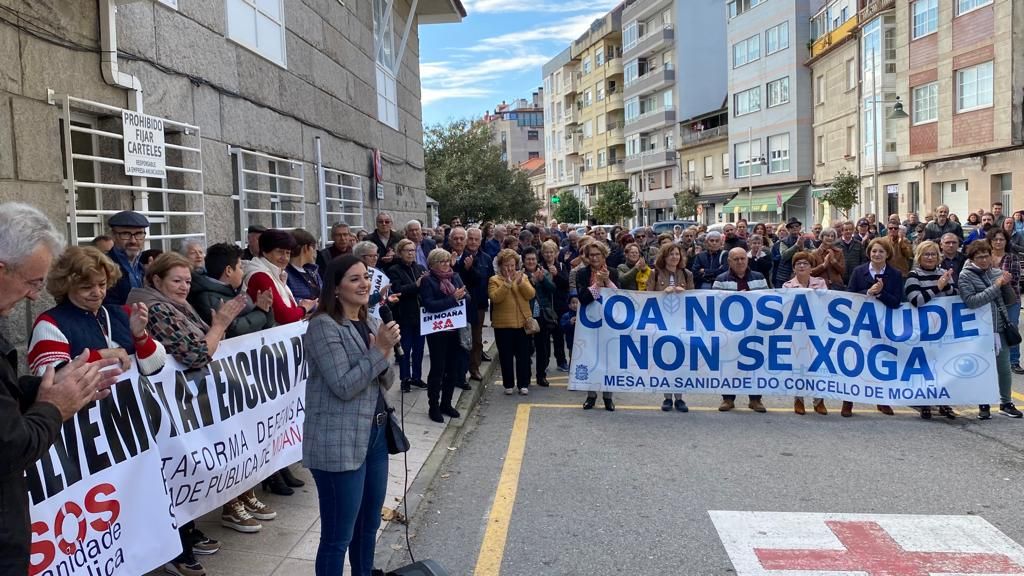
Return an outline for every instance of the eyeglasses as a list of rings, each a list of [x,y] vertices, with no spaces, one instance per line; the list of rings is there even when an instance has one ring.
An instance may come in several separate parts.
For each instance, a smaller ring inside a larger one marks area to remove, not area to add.
[[[928,253],[923,253],[921,254],[921,258],[938,258],[939,254],[935,252],[926,252]]]
[[[123,240],[135,239],[136,240],[144,240],[147,235],[146,231],[131,232],[125,231],[119,231],[115,233],[118,239]]]

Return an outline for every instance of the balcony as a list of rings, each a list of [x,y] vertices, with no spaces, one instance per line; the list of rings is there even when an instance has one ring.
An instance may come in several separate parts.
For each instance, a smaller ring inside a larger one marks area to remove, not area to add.
[[[582,148],[582,134],[567,134],[565,140],[565,151],[566,155],[575,155],[580,153]]]
[[[613,109],[620,109],[624,107],[623,94],[621,90],[615,90],[615,91],[608,93],[605,98],[606,109],[610,110]]]
[[[566,124],[576,124],[579,112],[577,110],[575,104],[564,107],[566,108],[563,111],[562,122]]]
[[[658,51],[674,41],[674,30],[671,25],[666,25],[656,30],[649,32],[642,37],[628,50],[624,50],[624,55],[629,57],[649,55]]]
[[[644,133],[676,123],[676,114],[673,107],[666,107],[644,113],[635,118],[626,120],[624,131],[627,134]]]
[[[860,24],[867,23],[880,13],[894,8],[896,3],[895,0],[868,0],[858,12],[857,18]]]
[[[849,19],[837,28],[815,40],[812,44],[810,50],[810,57],[812,60],[820,56],[852,35],[857,30],[858,24],[858,17],[855,15]]]
[[[639,172],[643,170],[662,168],[675,165],[677,155],[675,150],[649,150],[633,156],[628,156],[625,161],[625,171],[631,173]]]
[[[672,3],[666,0],[647,0],[649,1],[635,2],[624,7],[621,19],[623,26],[633,21],[645,21],[667,8],[672,8]]]
[[[728,138],[728,125],[722,125],[703,130],[694,130],[690,128],[683,128],[681,136],[682,147],[685,148],[700,145],[718,140]]]
[[[670,65],[665,65],[661,67],[635,79],[625,84],[626,89],[631,96],[644,96],[670,86],[675,82],[675,73],[674,68]]]

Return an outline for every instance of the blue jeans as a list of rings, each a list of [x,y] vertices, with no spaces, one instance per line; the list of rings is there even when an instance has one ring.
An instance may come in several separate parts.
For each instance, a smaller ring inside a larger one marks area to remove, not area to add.
[[[1021,311],[1021,304],[1019,301],[1018,303],[1007,306],[1007,315],[1010,322],[1015,326],[1019,325],[1019,319]],[[1020,345],[1010,347],[1009,353],[1009,360],[1011,364],[1016,364],[1020,362]]]
[[[418,331],[410,330],[401,332],[401,347],[404,355],[399,359],[400,380],[404,381],[409,380],[422,380],[422,367],[425,343],[425,337],[418,335]]]
[[[348,552],[353,576],[370,576],[373,569],[376,533],[381,521],[381,510],[385,499],[388,474],[388,455],[384,427],[374,425],[371,431],[366,459],[358,469],[344,472],[329,472],[315,469],[311,470],[319,495],[319,506],[321,517],[321,535],[315,563],[315,575],[320,576],[342,576],[345,553]]]

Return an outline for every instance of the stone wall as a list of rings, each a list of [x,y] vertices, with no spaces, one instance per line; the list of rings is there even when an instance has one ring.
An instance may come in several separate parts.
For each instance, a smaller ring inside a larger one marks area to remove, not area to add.
[[[372,228],[373,214],[383,209],[391,212],[397,223],[426,216],[418,34],[413,25],[398,76],[399,130],[378,122],[372,1],[340,3],[334,0],[287,0],[284,4],[286,68],[226,38],[226,7],[222,0],[180,0],[177,12],[155,1],[118,4],[117,27],[122,70],[140,78],[145,112],[201,127],[206,226],[209,241],[238,240],[235,181],[229,145],[304,162],[307,228],[318,237],[321,233],[315,176],[315,138],[320,137],[325,166],[364,175],[365,222]],[[96,0],[0,0],[7,10],[0,24],[0,201],[26,201],[41,208],[56,224],[67,221],[67,194],[63,186],[60,124],[61,108],[48,103],[48,90],[119,107],[128,107],[128,91],[107,85],[101,76],[98,4]],[[25,322],[50,303],[42,302],[12,315],[5,331],[16,344],[25,344]],[[379,147],[384,161],[384,200],[377,201],[371,181],[371,151]],[[395,0],[393,20],[396,53],[410,10],[410,0]],[[59,41],[47,42],[5,21],[16,17],[11,14]]]

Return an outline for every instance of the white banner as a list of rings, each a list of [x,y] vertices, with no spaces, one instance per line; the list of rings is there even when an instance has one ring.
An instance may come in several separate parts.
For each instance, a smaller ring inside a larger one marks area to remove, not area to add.
[[[917,309],[908,304],[890,310],[873,298],[847,292],[796,290],[733,292],[702,290],[673,295],[604,289],[601,300],[580,310],[574,340],[570,390],[730,394],[805,395],[868,403],[898,405],[984,404],[998,401],[992,317],[988,306],[970,310],[959,297],[939,298]]]
[[[163,119],[129,110],[122,110],[124,170],[127,176],[136,176],[160,178],[166,178],[165,148]]]
[[[435,333],[458,329],[467,326],[466,305],[465,300],[462,300],[459,305],[444,311],[432,313],[421,307],[421,323],[420,334],[424,336]]]
[[[32,539],[29,575],[86,574],[144,574],[180,553],[181,547],[175,519],[162,475],[160,453],[153,436],[151,418],[147,418],[146,403],[151,399],[136,386],[137,377],[133,370],[115,386],[110,397],[84,408],[64,424],[60,435],[47,454],[26,471],[31,503]]]
[[[161,372],[144,378],[134,370],[126,373],[111,396],[81,411],[64,425],[62,435],[44,458],[27,472],[32,504],[33,538],[32,575],[85,573],[85,563],[102,568],[101,574],[143,574],[181,553],[177,526],[217,508],[282,467],[300,460],[306,375],[302,339],[307,323],[290,324],[222,342],[209,366],[187,372],[171,358]]]
[[[156,376],[139,381],[160,402],[162,418],[156,426],[156,436],[163,462],[163,471],[177,516],[181,522],[192,520],[224,504],[279,469],[301,459],[302,426],[304,421],[304,394],[306,377],[302,341],[307,324],[303,321],[262,331],[258,335],[224,340],[208,367],[185,373],[170,365]]]
[[[383,290],[390,286],[390,280],[388,276],[377,268],[370,269],[371,277],[371,283],[370,294],[382,293]],[[379,320],[381,319],[379,312],[381,303],[379,302],[368,309],[368,315]],[[386,298],[386,293],[383,293],[382,300]]]

